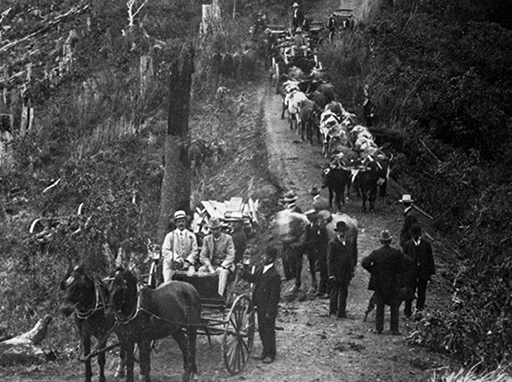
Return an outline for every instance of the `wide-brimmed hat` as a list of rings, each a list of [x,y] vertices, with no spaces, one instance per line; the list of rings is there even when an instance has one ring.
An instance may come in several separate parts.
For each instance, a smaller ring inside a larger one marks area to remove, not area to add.
[[[392,240],[392,238],[393,238],[388,230],[383,230],[380,234],[380,240],[383,242],[388,242]]]
[[[296,2],[294,2],[292,6],[293,7],[299,7],[299,4]]]
[[[171,221],[174,222],[179,219],[185,219],[188,221],[190,220],[190,216],[187,215],[185,211],[181,210],[177,210],[174,214],[173,218],[171,218]]]
[[[321,210],[318,212],[318,216],[322,217],[324,221],[328,223],[329,222],[332,220],[332,215],[331,211],[327,210]]]
[[[314,209],[309,209],[311,210],[307,210],[304,214],[306,215],[309,220],[309,221],[313,222],[317,220],[318,218],[317,211]]]
[[[411,195],[405,193],[399,201],[401,203],[412,203],[416,200],[412,199]]]
[[[277,249],[275,247],[271,246],[267,246],[265,249],[265,254],[275,260],[278,257],[279,253]]]
[[[289,202],[293,202],[297,200],[298,198],[294,191],[288,191],[284,196],[283,201],[289,203]]]
[[[315,186],[314,184],[310,190],[310,194],[312,195],[316,195],[320,194],[320,191],[316,185]]]
[[[220,228],[222,227],[222,223],[220,218],[216,217],[212,218],[211,218],[208,224],[208,228],[211,229],[215,229]]]
[[[338,221],[336,224],[336,228],[334,228],[334,231],[339,232],[346,232],[348,229],[348,227],[344,221]]]

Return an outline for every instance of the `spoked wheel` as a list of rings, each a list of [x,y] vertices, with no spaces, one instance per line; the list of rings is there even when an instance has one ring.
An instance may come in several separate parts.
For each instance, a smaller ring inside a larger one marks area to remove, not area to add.
[[[224,356],[224,361],[227,369],[230,374],[234,375],[240,372],[245,366],[249,358],[253,344],[255,328],[255,314],[251,300],[248,295],[241,295],[236,299],[231,308],[228,316],[222,343],[222,348]]]

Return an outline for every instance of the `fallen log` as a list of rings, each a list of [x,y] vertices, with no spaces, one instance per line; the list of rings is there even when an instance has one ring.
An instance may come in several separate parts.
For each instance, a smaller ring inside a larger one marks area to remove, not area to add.
[[[38,363],[46,361],[48,357],[48,352],[44,351],[38,344],[46,337],[48,326],[52,319],[52,317],[48,315],[37,322],[35,326],[29,331],[4,341],[0,342],[0,366],[12,365],[15,364]]]

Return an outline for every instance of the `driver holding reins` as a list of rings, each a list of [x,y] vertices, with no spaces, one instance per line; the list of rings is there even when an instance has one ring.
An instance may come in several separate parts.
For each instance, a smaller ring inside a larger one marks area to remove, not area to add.
[[[165,238],[162,246],[163,262],[162,273],[165,282],[170,281],[175,270],[186,270],[197,261],[198,251],[199,253],[196,237],[192,232],[187,229],[187,224],[190,218],[182,209],[175,212],[174,217],[170,220],[175,224],[176,229],[168,233]]]

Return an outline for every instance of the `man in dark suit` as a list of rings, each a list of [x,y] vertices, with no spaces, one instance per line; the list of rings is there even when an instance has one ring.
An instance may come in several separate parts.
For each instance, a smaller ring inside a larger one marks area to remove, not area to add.
[[[403,204],[404,208],[404,218],[402,227],[400,232],[400,236],[399,243],[403,251],[405,243],[411,239],[410,230],[413,225],[419,223],[418,214],[415,209],[413,205],[414,201],[410,195],[406,194],[398,201]]]
[[[376,304],[376,329],[377,333],[381,334],[384,326],[384,311],[385,305],[390,306],[391,310],[390,327],[391,333],[396,335],[400,334],[399,329],[399,308],[401,300],[398,284],[398,276],[405,268],[405,260],[403,255],[400,250],[391,247],[392,237],[388,230],[381,231],[380,240],[382,247],[374,251],[368,256],[363,259],[361,264],[371,275],[368,289],[373,290]]]
[[[294,30],[299,27],[303,27],[305,19],[304,16],[303,12],[300,8],[298,3],[296,2],[291,6],[293,7],[292,24]]]
[[[347,318],[346,309],[346,303],[348,295],[348,286],[354,274],[354,269],[355,265],[351,254],[346,242],[346,232],[349,228],[344,221],[338,221],[335,230],[337,236],[328,243],[327,252],[327,262],[329,281],[331,285],[330,294],[330,315],[335,315],[339,318]]]
[[[275,320],[277,316],[281,287],[281,278],[273,264],[278,255],[278,251],[274,247],[268,246],[263,255],[263,266],[256,269],[255,273],[252,274],[245,270],[243,264],[238,264],[237,266],[241,272],[241,277],[246,280],[255,284],[254,291],[252,297],[254,305],[257,307],[258,325],[259,332],[263,348],[262,355],[253,357],[266,363],[272,363],[276,356]]]
[[[417,293],[416,312],[421,312],[424,308],[426,297],[426,289],[431,276],[435,274],[435,266],[431,244],[426,238],[422,237],[422,230],[420,224],[415,224],[410,228],[410,232],[412,239],[405,243],[404,250],[404,254],[409,258],[412,263],[412,276],[410,282],[410,288]],[[409,318],[412,313],[412,299],[405,299],[405,305],[404,314]]]

